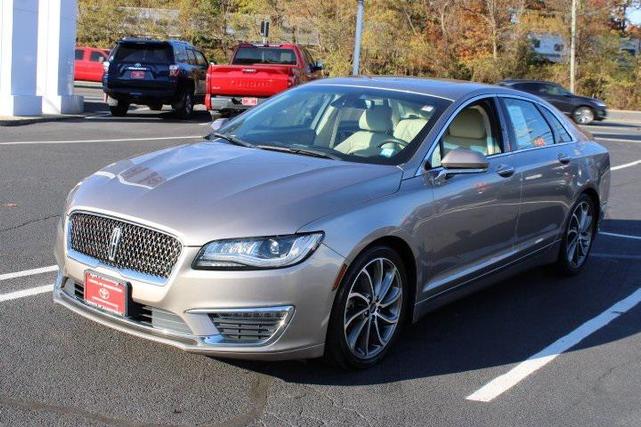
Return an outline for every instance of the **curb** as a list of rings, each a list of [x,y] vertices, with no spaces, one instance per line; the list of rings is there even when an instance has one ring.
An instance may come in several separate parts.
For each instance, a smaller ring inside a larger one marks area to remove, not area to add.
[[[74,119],[81,119],[85,117],[85,115],[54,115],[50,116],[28,117],[19,117],[8,119],[0,119],[0,126],[8,127],[13,126],[19,126],[33,124],[37,123],[52,122]]]

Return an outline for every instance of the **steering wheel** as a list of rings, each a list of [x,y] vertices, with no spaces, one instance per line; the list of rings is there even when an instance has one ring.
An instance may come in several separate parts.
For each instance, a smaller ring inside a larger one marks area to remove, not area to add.
[[[403,149],[409,145],[409,143],[403,140],[393,137],[389,137],[391,138],[388,138],[378,145],[378,148],[381,148],[387,144],[394,144],[399,145]]]

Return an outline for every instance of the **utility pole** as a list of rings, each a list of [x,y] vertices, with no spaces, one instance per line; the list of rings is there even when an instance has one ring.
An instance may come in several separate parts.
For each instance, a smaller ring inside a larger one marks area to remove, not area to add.
[[[356,29],[354,45],[353,60],[353,64],[352,75],[356,76],[359,75],[360,65],[360,60],[361,42],[363,25],[364,11],[364,0],[357,0],[357,10]]]
[[[576,65],[576,32],[577,4],[578,0],[572,0],[571,23],[571,35],[570,58],[570,90],[573,94],[575,91]]]

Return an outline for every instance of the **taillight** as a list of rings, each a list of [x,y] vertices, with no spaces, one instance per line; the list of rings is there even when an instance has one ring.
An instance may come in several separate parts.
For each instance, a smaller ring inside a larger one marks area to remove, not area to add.
[[[177,77],[179,74],[179,69],[178,65],[170,65],[169,68],[169,76],[172,77]]]
[[[101,64],[103,64],[103,69],[105,73],[107,73],[109,68],[110,63],[109,61],[105,61]]]

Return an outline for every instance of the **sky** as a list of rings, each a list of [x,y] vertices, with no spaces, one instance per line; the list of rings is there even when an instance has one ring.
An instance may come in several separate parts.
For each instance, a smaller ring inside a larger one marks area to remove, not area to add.
[[[627,14],[628,18],[632,24],[637,25],[641,25],[641,9],[630,9]]]

